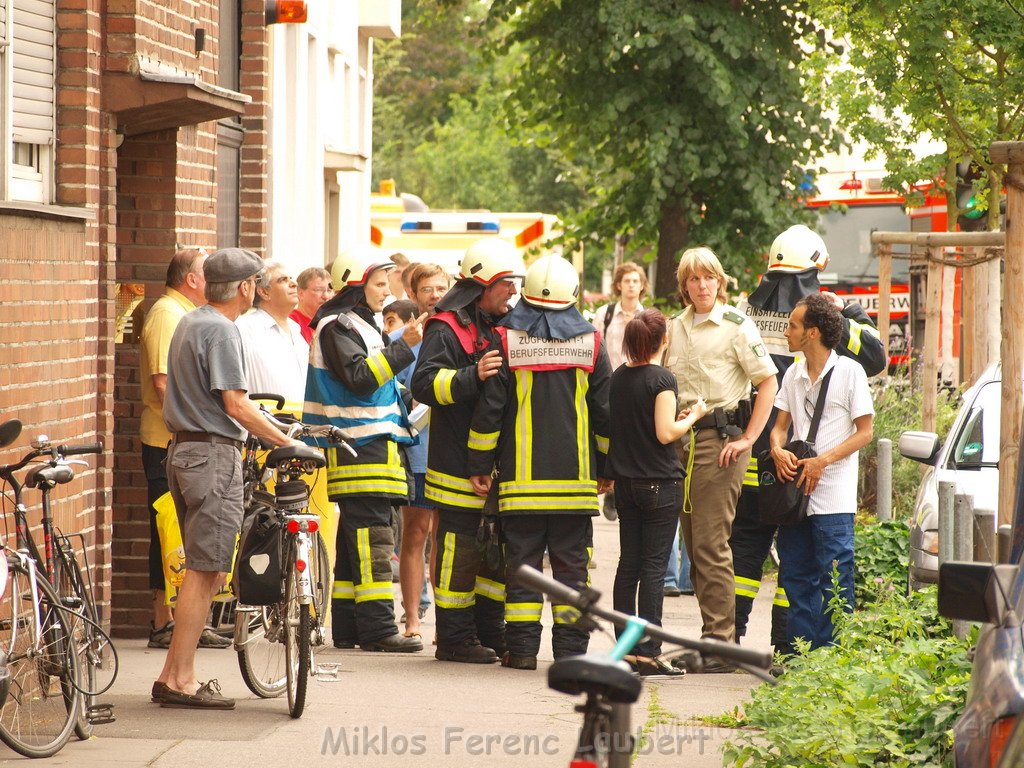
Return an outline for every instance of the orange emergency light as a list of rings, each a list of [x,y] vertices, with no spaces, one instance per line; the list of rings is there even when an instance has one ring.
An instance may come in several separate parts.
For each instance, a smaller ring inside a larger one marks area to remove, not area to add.
[[[288,23],[306,23],[308,13],[307,4],[304,0],[266,0],[265,11],[265,24]]]

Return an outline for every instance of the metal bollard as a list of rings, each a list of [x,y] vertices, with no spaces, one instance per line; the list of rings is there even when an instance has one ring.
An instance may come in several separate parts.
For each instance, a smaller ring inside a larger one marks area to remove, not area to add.
[[[892,517],[892,440],[882,438],[877,441],[876,458],[877,462],[876,477],[877,481],[876,500],[876,516],[881,521],[890,521]]]
[[[996,514],[994,510],[976,509],[974,513],[974,535],[973,558],[976,562],[995,563],[999,562],[996,539]]]
[[[973,560],[974,548],[974,520],[973,497],[967,494],[955,494],[954,499],[953,528],[953,560],[960,562],[968,562]],[[954,635],[961,639],[966,637],[970,628],[970,622],[963,620],[952,621]]]
[[[953,544],[954,538],[953,515],[955,488],[955,483],[948,481],[939,481],[938,486],[938,557],[939,565],[953,560]]]
[[[998,562],[1004,564],[1008,563],[1012,546],[1012,526],[1009,524],[1001,524],[998,529],[998,554],[999,558]]]

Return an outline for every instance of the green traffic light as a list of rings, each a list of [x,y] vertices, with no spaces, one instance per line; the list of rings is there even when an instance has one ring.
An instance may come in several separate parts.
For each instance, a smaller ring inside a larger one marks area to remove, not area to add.
[[[986,214],[986,210],[979,208],[978,203],[977,195],[972,195],[960,215],[965,218],[975,220],[982,218]]]

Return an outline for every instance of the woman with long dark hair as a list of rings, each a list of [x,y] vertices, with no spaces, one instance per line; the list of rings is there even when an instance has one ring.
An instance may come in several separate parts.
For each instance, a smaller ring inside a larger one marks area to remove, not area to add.
[[[684,470],[674,444],[707,412],[702,400],[677,420],[677,382],[672,372],[658,365],[667,344],[666,319],[660,311],[648,308],[626,325],[623,346],[627,362],[613,373],[610,389],[610,446],[606,472],[615,482],[615,498],[619,519],[620,557],[613,587],[614,608],[661,626],[663,600],[663,581],[683,498]],[[660,658],[661,642],[648,638],[637,645],[631,664],[639,674],[681,674]]]

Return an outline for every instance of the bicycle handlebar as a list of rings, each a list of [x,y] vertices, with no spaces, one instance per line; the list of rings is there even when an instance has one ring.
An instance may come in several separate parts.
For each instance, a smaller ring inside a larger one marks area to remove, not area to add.
[[[247,396],[252,400],[257,401],[263,400],[276,402],[277,410],[284,410],[285,398],[281,395],[270,393],[251,393]]]
[[[102,443],[97,443],[77,445],[63,445],[56,448],[58,455],[67,456],[89,454],[98,454],[102,452],[103,448]]]
[[[353,456],[357,456],[357,452],[349,444],[343,431],[332,425],[308,425],[296,420],[290,423],[281,421],[263,407],[261,411],[268,421],[284,433],[293,438],[298,435],[313,438],[324,438],[349,452]]]
[[[554,601],[572,606],[584,614],[590,613],[608,621],[618,627],[624,627],[632,617],[617,611],[605,609],[591,603],[581,593],[554,580],[527,565],[520,565],[513,575],[520,584],[536,591],[550,595]],[[716,656],[763,670],[770,670],[772,663],[772,652],[761,651],[714,639],[695,640],[671,634],[656,626],[648,624],[644,633],[652,638],[694,650],[704,656]]]

